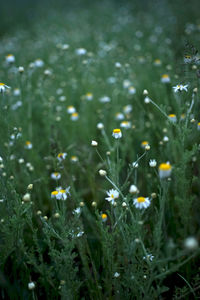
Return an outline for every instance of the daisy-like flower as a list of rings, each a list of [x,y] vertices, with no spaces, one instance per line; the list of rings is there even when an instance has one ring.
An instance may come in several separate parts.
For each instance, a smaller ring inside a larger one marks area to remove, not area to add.
[[[101,103],[107,103],[111,101],[110,97],[106,96],[101,97],[99,100]]]
[[[14,63],[15,61],[15,56],[12,54],[8,54],[6,57],[6,62],[9,63]]]
[[[147,254],[147,255],[143,257],[143,260],[146,260],[152,262],[154,258],[155,257],[151,254]]]
[[[188,85],[184,85],[180,84],[181,85],[177,85],[173,87],[175,93],[183,91],[183,90],[187,92],[188,90]]]
[[[131,122],[127,121],[124,121],[120,123],[120,127],[123,128],[127,129],[131,128]]]
[[[39,58],[35,60],[34,65],[36,68],[40,68],[44,66],[44,63],[42,59]]]
[[[15,96],[20,96],[21,92],[19,88],[15,88],[17,89],[14,89],[13,94]]]
[[[75,50],[76,54],[80,56],[85,55],[87,52],[87,50],[83,48],[79,48]]]
[[[75,215],[79,215],[81,212],[81,208],[80,207],[76,207],[78,208],[74,209],[72,213]]]
[[[118,120],[123,120],[124,119],[124,115],[123,114],[119,112],[120,113],[116,113],[115,115],[115,119]]]
[[[169,177],[171,175],[172,167],[169,162],[165,163],[161,163],[159,166],[159,176],[161,179]]]
[[[170,78],[168,74],[163,74],[161,78],[161,82],[164,83],[169,83],[170,82]]]
[[[136,89],[132,86],[131,85],[128,89],[128,91],[130,95],[134,95],[136,93]]]
[[[26,141],[25,143],[25,147],[24,145],[25,149],[32,149],[32,147],[33,147],[31,142],[30,141]]]
[[[200,122],[198,122],[197,125],[197,130],[200,130]]]
[[[122,133],[120,129],[114,129],[112,135],[115,139],[120,139],[122,137]]]
[[[132,163],[133,168],[138,168],[139,165],[137,161],[136,161]]]
[[[149,164],[149,166],[154,168],[155,166],[156,168],[157,163],[155,159],[150,159]]]
[[[146,146],[149,146],[149,142],[147,141],[142,141],[141,146],[141,147],[145,149]]]
[[[147,197],[137,197],[139,198],[134,198],[133,200],[133,204],[134,204],[136,208],[141,209],[145,208],[143,209],[145,209],[150,206],[150,199]]]
[[[177,122],[177,118],[175,114],[169,114],[168,116],[169,120],[173,123],[176,123]]]
[[[123,88],[128,88],[132,85],[131,84],[130,80],[126,79],[123,81]]]
[[[58,172],[54,172],[51,174],[51,178],[55,180],[59,180],[61,178],[61,174]]]
[[[104,124],[102,123],[98,123],[97,126],[98,129],[100,130],[104,129]]]
[[[6,89],[7,89],[11,88],[3,83],[0,83],[0,93],[4,93]]]
[[[102,221],[105,222],[106,222],[108,217],[107,214],[103,213],[102,212],[101,217]]]
[[[144,99],[144,103],[147,104],[151,102],[151,100],[147,95]]]
[[[112,189],[108,191],[107,192],[108,197],[104,198],[108,201],[112,203],[110,204],[114,204],[116,199],[119,198],[119,192],[116,190]]]
[[[138,186],[132,185],[131,185],[129,189],[129,193],[134,194],[138,193],[139,191],[137,187]]]
[[[64,160],[65,160],[65,159],[67,155],[67,153],[62,153],[62,152],[58,154],[57,157],[58,161],[61,162]]]
[[[155,59],[154,62],[155,67],[156,66],[160,66],[162,64],[160,59]]]
[[[75,112],[73,113],[72,113],[70,118],[73,122],[74,121],[78,120],[79,116],[80,115],[76,112]]]
[[[85,99],[89,101],[93,100],[93,94],[92,93],[88,93],[85,95]]]
[[[70,158],[73,163],[74,163],[78,162],[78,157],[76,156],[71,156],[71,158]]]
[[[68,106],[67,108],[67,112],[70,114],[72,114],[76,112],[76,110],[74,106]]]
[[[132,110],[132,105],[128,104],[130,105],[127,105],[123,107],[123,111],[125,114],[129,114]]]
[[[185,55],[184,58],[184,63],[191,63],[192,61],[193,60],[191,55]]]
[[[65,189],[61,188],[63,187],[58,187],[56,190],[51,193],[51,197],[58,200],[62,200],[65,201],[68,197],[69,194],[70,196],[70,191],[69,193],[70,188],[71,187],[69,187]]]

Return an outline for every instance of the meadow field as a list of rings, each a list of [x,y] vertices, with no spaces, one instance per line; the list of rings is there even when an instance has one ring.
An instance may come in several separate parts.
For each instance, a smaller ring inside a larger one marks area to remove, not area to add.
[[[196,1],[163,0],[159,1],[80,1],[46,2],[40,5],[30,1],[31,10],[27,13],[29,5],[22,1],[12,7],[2,6],[0,22],[0,194],[0,299],[26,299],[107,300],[200,299],[200,92],[200,3]]]

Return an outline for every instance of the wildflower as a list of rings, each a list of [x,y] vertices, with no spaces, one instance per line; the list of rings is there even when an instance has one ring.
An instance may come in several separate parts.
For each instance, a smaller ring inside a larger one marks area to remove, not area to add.
[[[175,114],[169,114],[168,116],[169,120],[173,123],[176,123],[177,122],[177,118]]]
[[[197,130],[200,130],[200,122],[198,122],[197,125]]]
[[[75,50],[76,54],[80,56],[85,55],[87,52],[87,50],[83,48],[79,48]]]
[[[101,176],[106,176],[107,174],[107,172],[106,171],[101,169],[102,170],[99,170],[100,177]]]
[[[72,213],[75,215],[75,214],[78,215],[81,213],[81,208],[79,207],[75,209],[74,209]]]
[[[191,63],[192,61],[193,60],[191,55],[185,55],[184,58],[184,63]]]
[[[97,142],[93,140],[92,139],[91,146],[95,147],[98,146],[98,142]]]
[[[161,78],[161,82],[164,83],[169,83],[170,82],[170,78],[168,74],[163,74]]]
[[[177,85],[173,87],[175,93],[180,91],[180,92],[184,90],[185,91],[187,92],[188,90],[187,91],[188,85],[184,85],[180,84],[181,85]]]
[[[111,101],[110,97],[106,96],[101,97],[99,100],[101,103],[107,103]]]
[[[147,255],[143,257],[143,260],[147,260],[152,262],[154,258],[155,257],[151,254],[147,254]]]
[[[152,101],[151,100],[147,95],[144,99],[144,103],[147,104],[148,104]]]
[[[198,242],[196,238],[191,236],[192,237],[187,237],[184,242],[184,245],[187,250],[194,250],[198,248]]]
[[[76,156],[71,156],[71,161],[75,163],[78,162],[78,157]]]
[[[81,231],[75,236],[80,237],[84,234],[84,231]]]
[[[143,148],[144,148],[149,145],[149,142],[147,141],[142,141],[141,146]]]
[[[116,277],[117,279],[120,275],[120,273],[116,272],[114,274],[115,279]]]
[[[102,221],[105,222],[106,222],[108,217],[107,218],[107,214],[103,213],[102,212],[101,217]]]
[[[19,88],[15,88],[17,89],[14,89],[13,94],[15,96],[20,96],[21,92]]]
[[[30,141],[26,141],[25,144],[24,148],[25,146],[25,149],[32,149],[32,143]]]
[[[121,68],[121,63],[117,62],[115,64],[116,69],[117,68]]]
[[[107,80],[108,83],[113,84],[116,82],[116,78],[114,77],[109,77]]]
[[[139,164],[138,165],[137,161],[136,161],[132,163],[133,168],[138,168]]]
[[[6,62],[9,63],[14,63],[15,61],[15,56],[12,54],[8,54],[6,57]]]
[[[136,93],[136,89],[132,86],[131,85],[128,89],[129,94],[132,95]]]
[[[159,166],[159,177],[162,179],[170,176],[171,175],[172,167],[169,162],[165,163],[161,163]]]
[[[124,88],[128,88],[132,85],[131,84],[130,80],[126,79],[123,81],[123,86]]]
[[[93,94],[92,93],[88,93],[85,95],[85,99],[89,101],[93,100]]]
[[[127,129],[131,128],[131,122],[127,121],[124,121],[120,123],[120,127]]]
[[[74,106],[68,106],[67,108],[67,112],[70,114],[72,114],[76,112],[76,110]]]
[[[58,172],[54,172],[51,174],[51,178],[55,180],[59,180],[61,178],[61,174]]]
[[[22,74],[24,71],[24,67],[23,66],[19,66],[18,68],[18,72]]]
[[[139,191],[137,187],[138,186],[132,185],[131,185],[129,189],[129,193],[134,194],[138,193]]]
[[[169,140],[170,139],[166,136],[164,136],[163,139],[164,142],[168,142]]]
[[[103,123],[98,123],[97,126],[97,128],[101,130],[101,129],[105,128],[104,127]]]
[[[115,115],[115,119],[118,120],[123,120],[124,119],[124,115],[121,113],[116,113]]]
[[[27,187],[28,190],[32,190],[33,188],[33,184],[29,184]]]
[[[35,283],[33,282],[29,282],[28,284],[28,288],[29,290],[33,290],[35,287]]]
[[[6,89],[7,89],[11,88],[3,83],[0,83],[0,93],[4,93]]]
[[[56,190],[51,193],[51,197],[54,198],[56,198],[58,200],[63,200],[65,201],[70,194],[69,189],[70,191],[70,187],[69,187],[65,189],[61,188],[63,187],[58,187]]]
[[[74,121],[78,120],[79,116],[77,112],[75,112],[71,114],[71,120]]]
[[[124,106],[123,111],[125,114],[129,114],[132,110],[132,105],[129,104],[129,105]]]
[[[43,60],[39,59],[36,59],[34,63],[34,65],[36,68],[40,68],[44,66],[44,64]]]
[[[58,161],[61,162],[64,160],[65,160],[65,159],[67,155],[67,153],[62,153],[62,152],[58,154],[57,157]]]
[[[115,203],[115,199],[119,198],[119,192],[116,190],[112,189],[108,191],[107,192],[108,197],[106,198],[105,199],[110,202],[112,203],[110,204],[114,204]]]
[[[22,198],[24,202],[29,202],[31,200],[31,196],[30,193],[26,193],[23,197],[24,198]]]
[[[159,59],[155,59],[154,62],[155,67],[156,66],[160,66],[161,64],[161,60]]]
[[[157,163],[155,159],[151,159],[149,162],[149,166],[154,168],[155,166],[156,168]]]
[[[92,207],[96,207],[97,206],[97,202],[95,201],[92,202]]]
[[[119,129],[114,129],[112,135],[115,139],[120,139],[122,136],[121,130]]]
[[[150,203],[150,199],[147,197],[137,197],[139,198],[134,198],[133,200],[133,204],[134,204],[136,208],[140,209],[144,209],[142,208],[146,209],[148,206],[149,208]]]

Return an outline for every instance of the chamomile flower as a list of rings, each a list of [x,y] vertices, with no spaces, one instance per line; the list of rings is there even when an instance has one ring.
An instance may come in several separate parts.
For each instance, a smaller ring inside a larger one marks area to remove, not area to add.
[[[102,123],[98,123],[97,126],[98,129],[100,130],[104,129],[104,124]]]
[[[200,130],[200,122],[198,122],[197,125],[197,130]]]
[[[120,198],[119,197],[119,192],[116,190],[112,189],[108,191],[107,192],[108,197],[104,198],[108,201],[112,203],[110,204],[114,204],[116,199]]]
[[[168,116],[169,120],[173,123],[176,123],[177,122],[177,118],[175,114],[169,114]]]
[[[169,177],[171,175],[172,167],[169,162],[165,163],[161,163],[159,166],[159,176],[161,179]]]
[[[75,215],[79,215],[81,212],[81,208],[80,207],[76,207],[78,208],[74,209],[72,213]]]
[[[72,160],[70,161],[74,163],[78,162],[78,157],[76,156],[71,156],[70,160]]]
[[[58,172],[54,172],[51,174],[51,178],[55,180],[59,180],[61,178],[61,174]]]
[[[124,121],[120,123],[120,127],[123,128],[127,129],[131,128],[131,122],[129,121]]]
[[[6,90],[7,89],[11,88],[3,83],[0,83],[0,93],[4,93]]]
[[[101,103],[107,103],[111,101],[110,97],[106,96],[101,97],[99,100]]]
[[[170,78],[168,74],[163,74],[161,78],[161,82],[164,83],[169,83],[170,82]]]
[[[101,217],[102,221],[105,222],[106,222],[108,218],[107,214],[103,213],[102,212]]]
[[[184,63],[187,63],[185,64],[190,63],[193,61],[191,60],[193,60],[191,55],[185,55],[184,58]]]
[[[147,141],[142,141],[141,146],[141,147],[145,149],[146,146],[149,146],[149,142]]]
[[[133,168],[138,168],[139,165],[137,161],[136,161],[132,163]]]
[[[183,90],[187,92],[188,90],[188,85],[184,85],[180,84],[173,87],[175,93],[183,91]]]
[[[114,129],[112,135],[115,139],[120,139],[122,137],[122,133],[120,129]]]
[[[58,187],[56,190],[51,193],[51,197],[58,200],[62,200],[65,201],[68,197],[69,194],[70,196],[70,191],[69,193],[70,188],[71,187],[69,187],[65,189],[61,188],[63,187]]]
[[[36,68],[40,68],[44,66],[44,64],[43,60],[42,60],[39,58],[34,61],[34,65]]]
[[[147,104],[148,104],[152,101],[151,100],[147,95],[144,99],[144,103]]]
[[[139,191],[137,187],[138,186],[132,185],[131,185],[129,189],[129,193],[133,194],[137,194]]]
[[[133,204],[134,204],[136,208],[141,209],[145,208],[143,209],[145,209],[150,206],[150,199],[147,197],[138,197],[133,199]]]
[[[67,155],[67,153],[62,153],[62,152],[58,154],[57,157],[58,161],[61,162],[64,160],[65,160],[65,159]]]
[[[154,65],[157,66],[161,66],[161,64],[162,64],[160,59],[155,59],[154,61]]]
[[[150,159],[149,164],[149,166],[153,168],[156,167],[157,163],[155,159]]]
[[[70,118],[73,122],[74,121],[78,120],[79,116],[80,115],[76,112],[75,112],[73,113],[72,113]]]
[[[79,56],[85,55],[87,52],[87,50],[83,48],[79,48],[75,50],[75,53]]]
[[[125,114],[129,114],[132,110],[132,105],[128,104],[130,105],[127,105],[123,107],[123,111]]]
[[[33,147],[31,142],[30,141],[26,141],[25,143],[25,147],[24,145],[25,149],[32,149],[32,147]]]
[[[143,260],[146,260],[152,262],[154,258],[155,257],[151,254],[147,254],[147,255],[143,257]]]
[[[136,92],[136,91],[135,87],[131,86],[128,88],[128,92],[130,95],[134,95]]]
[[[131,84],[130,80],[126,79],[123,81],[123,88],[128,88],[132,85]]]
[[[118,120],[123,120],[124,118],[124,117],[123,113],[118,112],[118,113],[115,114],[115,119]]]
[[[6,62],[9,63],[14,63],[15,61],[15,56],[12,54],[8,54],[6,57]]]
[[[93,94],[92,93],[88,93],[85,95],[85,99],[89,101],[93,100]]]
[[[76,112],[76,110],[74,106],[68,106],[67,108],[67,112],[70,114],[72,114]]]

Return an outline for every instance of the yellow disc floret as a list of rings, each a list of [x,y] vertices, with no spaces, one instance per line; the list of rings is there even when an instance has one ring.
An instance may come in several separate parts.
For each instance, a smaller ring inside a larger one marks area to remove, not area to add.
[[[145,197],[138,197],[137,200],[138,204],[139,203],[145,202]]]
[[[159,170],[163,171],[167,171],[171,170],[171,165],[167,163],[162,163],[161,165],[160,163]]]

